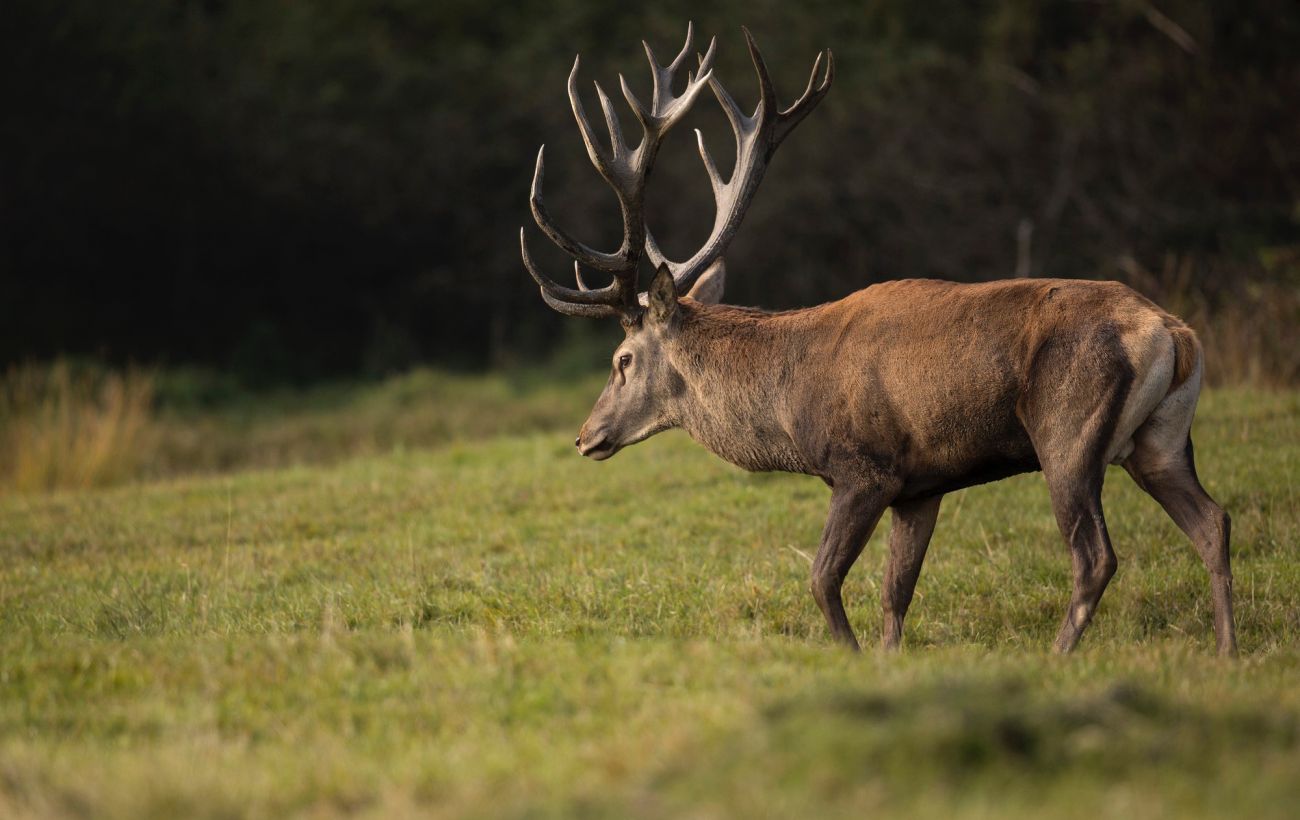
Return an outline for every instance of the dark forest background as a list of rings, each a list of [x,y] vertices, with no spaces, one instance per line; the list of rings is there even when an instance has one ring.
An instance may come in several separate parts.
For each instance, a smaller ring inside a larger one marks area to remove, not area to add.
[[[648,9],[584,0],[491,4],[466,0],[208,0],[9,0],[0,18],[0,364],[67,354],[164,365],[198,364],[269,383],[398,371],[423,362],[463,368],[533,360],[592,327],[545,309],[518,259],[517,231],[527,223],[537,253],[559,279],[568,267],[532,227],[526,196],[538,144],[548,144],[547,202],[562,224],[598,247],[617,243],[616,207],[581,149],[563,88],[575,52],[582,52],[585,93],[594,78],[610,89],[621,71],[644,98],[649,81],[638,40],[648,38],[662,58],[678,49],[688,20],[719,39],[718,75],[747,108],[757,96],[739,25],[753,29],[787,103],[802,88],[817,49],[833,48],[838,71],[831,95],[782,147],[729,257],[729,301],[775,307],[814,304],[889,277],[930,276],[974,280],[1016,275],[1121,277],[1150,292],[1175,280],[1211,304],[1258,287],[1300,288],[1300,5],[1291,0],[1072,2],[661,2]],[[689,128],[701,126],[721,167],[730,167],[731,139],[708,95],[666,144],[651,192],[651,223],[672,256],[685,257],[708,233],[713,205]]]

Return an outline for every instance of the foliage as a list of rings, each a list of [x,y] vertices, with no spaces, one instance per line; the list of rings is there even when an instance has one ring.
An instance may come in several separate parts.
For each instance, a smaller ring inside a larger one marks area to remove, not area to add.
[[[1201,479],[1232,514],[1241,660],[1214,659],[1207,572],[1170,520],[1116,468],[1104,492],[1120,568],[1077,655],[1062,659],[1046,652],[1067,599],[1069,568],[1040,476],[1025,476],[952,494],[944,503],[901,655],[848,656],[832,648],[807,588],[807,561],[824,514],[827,490],[811,478],[741,474],[671,433],[596,465],[574,456],[567,434],[510,435],[351,460],[330,468],[264,470],[103,490],[0,497],[0,815],[60,817],[399,816],[861,816],[865,813],[942,817],[1289,816],[1300,797],[1300,674],[1297,542],[1300,537],[1300,394],[1224,390],[1207,394],[1195,430]],[[883,524],[845,588],[850,618],[868,639],[878,632]]]
[[[835,91],[781,152],[730,256],[735,302],[780,307],[813,304],[888,277],[939,276],[969,280],[1011,275],[1112,276],[1129,261],[1156,272],[1172,254],[1194,288],[1221,305],[1253,286],[1286,287],[1294,311],[1300,234],[1300,61],[1300,6],[1282,0],[1052,3],[1018,0],[956,4],[927,0],[849,2],[614,5],[583,0],[526,0],[506,7],[456,0],[177,3],[172,0],[19,0],[9,3],[0,37],[0,85],[7,106],[0,131],[1,361],[75,353],[173,364],[202,363],[273,382],[400,372],[423,360],[448,365],[525,360],[555,345],[562,322],[542,306],[518,263],[517,238],[536,146],[548,143],[548,200],[567,225],[596,245],[617,235],[612,201],[586,163],[562,90],[574,51],[584,54],[583,77],[610,85],[619,71],[643,94],[647,82],[636,44],[644,36],[663,54],[675,46],[689,17],[720,38],[719,74],[743,102],[755,97],[737,26],[754,28],[787,100],[799,89],[816,49],[834,48],[838,69]],[[649,205],[656,234],[678,256],[704,237],[712,217],[708,189],[685,127],[667,143]],[[730,148],[719,113],[705,101],[686,126],[701,126],[724,168]]]

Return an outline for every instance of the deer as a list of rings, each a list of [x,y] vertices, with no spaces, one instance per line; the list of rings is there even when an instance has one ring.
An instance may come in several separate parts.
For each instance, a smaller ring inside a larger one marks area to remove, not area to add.
[[[1124,284],[1112,281],[1021,278],[969,283],[916,279],[881,282],[815,308],[775,311],[721,304],[726,275],[725,254],[778,146],[825,97],[835,76],[831,50],[817,54],[805,91],[784,109],[750,30],[742,29],[758,82],[758,106],[747,116],[713,73],[716,37],[674,94],[674,79],[692,51],[693,26],[688,25],[685,46],[665,67],[645,42],[653,93],[645,105],[620,76],[621,91],[643,133],[631,148],[606,92],[595,84],[609,140],[598,140],[578,94],[579,54],[568,77],[568,97],[587,155],[618,201],[624,237],[616,251],[601,252],[555,224],[543,203],[544,144],[537,154],[529,210],[541,231],[574,261],[575,288],[559,284],[539,268],[520,229],[521,258],[547,306],[567,316],[619,319],[625,336],[612,355],[609,378],[574,442],[581,455],[599,461],[667,429],[679,428],[713,454],[748,471],[782,471],[819,477],[831,490],[829,513],[811,569],[811,591],[835,641],[854,651],[860,648],[843,606],[842,585],[885,510],[892,512],[881,597],[883,649],[897,649],[944,494],[1022,473],[1041,471],[1072,566],[1072,592],[1052,649],[1065,654],[1076,648],[1118,566],[1102,509],[1101,489],[1108,464],[1119,464],[1189,538],[1210,574],[1217,654],[1236,655],[1229,545],[1230,517],[1200,484],[1194,462],[1191,427],[1203,379],[1204,353],[1192,328]],[[667,259],[645,223],[644,198],[658,150],[707,85],[735,134],[735,164],[725,181],[697,129],[696,142],[716,204],[713,228],[702,246],[684,262]],[[638,288],[642,260],[655,270],[644,291]],[[602,287],[586,283],[593,272],[610,278]]]

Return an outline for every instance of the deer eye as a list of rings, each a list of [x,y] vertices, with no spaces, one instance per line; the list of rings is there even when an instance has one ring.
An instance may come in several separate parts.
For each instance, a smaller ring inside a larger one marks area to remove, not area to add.
[[[623,369],[630,365],[632,360],[632,354],[626,353],[619,357],[618,362],[619,369]]]

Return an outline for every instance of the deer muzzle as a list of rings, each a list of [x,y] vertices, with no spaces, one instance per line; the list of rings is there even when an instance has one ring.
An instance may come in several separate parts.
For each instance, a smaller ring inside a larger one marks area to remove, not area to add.
[[[620,448],[609,437],[607,431],[602,427],[590,432],[585,424],[574,442],[581,455],[597,460],[603,460],[613,455]]]

